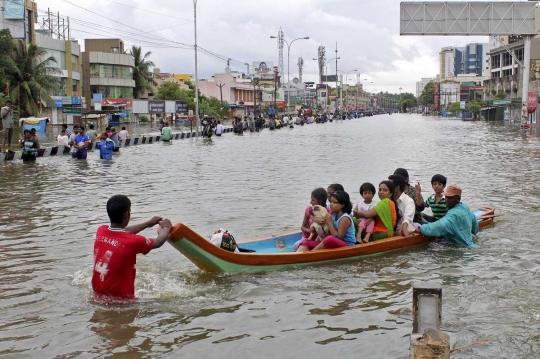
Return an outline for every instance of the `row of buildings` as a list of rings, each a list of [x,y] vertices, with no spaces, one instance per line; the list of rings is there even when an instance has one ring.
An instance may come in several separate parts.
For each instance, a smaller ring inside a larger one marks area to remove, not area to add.
[[[522,99],[522,79],[520,62],[524,60],[524,40],[519,36],[513,36],[490,37],[488,43],[469,43],[462,47],[443,47],[439,54],[439,73],[432,77],[420,79],[416,84],[416,96],[419,97],[427,84],[433,82],[437,84],[438,94],[436,100],[435,109],[442,110],[447,109],[450,103],[454,102],[467,101],[473,96],[484,100],[492,110],[497,111],[497,118],[519,121]],[[531,42],[529,97],[534,93],[537,99],[540,88],[540,38],[538,34]],[[536,8],[536,26],[540,29],[540,8]],[[536,113],[532,112],[530,116],[530,121],[536,123]],[[503,93],[503,96],[496,94]]]
[[[52,123],[73,123],[84,113],[92,112],[97,116],[104,112],[114,111],[124,113],[126,117],[132,116],[135,83],[133,79],[134,65],[134,58],[126,52],[122,39],[84,39],[84,45],[70,36],[69,21],[57,13],[38,11],[37,3],[30,0],[9,0],[12,5],[10,9],[21,10],[19,15],[4,11],[0,12],[0,23],[2,27],[10,29],[14,39],[37,45],[47,51],[48,55],[55,57],[60,85],[54,93],[50,94],[55,99],[55,104],[45,104],[41,116],[52,118]],[[298,77],[284,83],[272,61],[253,61],[252,66],[252,74],[246,73],[231,71],[228,65],[223,73],[214,74],[210,79],[199,79],[198,85],[200,93],[208,97],[215,97],[230,104],[232,109],[231,116],[242,116],[267,104],[284,109],[289,103],[289,109],[303,105],[322,108],[335,104],[338,95],[334,89],[330,90],[327,84],[304,83]],[[165,82],[174,82],[184,89],[188,89],[186,82],[193,80],[191,75],[181,73],[162,73],[159,68],[153,68],[153,78],[156,83],[153,90],[138,94],[138,99],[153,100],[159,86]],[[342,83],[341,105],[353,108],[369,106],[369,100],[360,84],[352,86]]]

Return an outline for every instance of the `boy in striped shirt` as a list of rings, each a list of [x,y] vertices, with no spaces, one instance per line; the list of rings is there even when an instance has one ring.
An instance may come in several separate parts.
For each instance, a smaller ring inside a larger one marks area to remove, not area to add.
[[[421,188],[419,183],[416,184],[415,187],[417,193],[416,202],[417,210],[421,211],[427,207],[430,207],[433,213],[433,217],[422,213],[422,219],[426,222],[434,222],[445,216],[447,212],[446,200],[443,193],[447,182],[447,178],[441,174],[437,174],[432,177],[431,181],[432,187],[435,193],[429,197],[426,201],[424,201],[421,192]]]

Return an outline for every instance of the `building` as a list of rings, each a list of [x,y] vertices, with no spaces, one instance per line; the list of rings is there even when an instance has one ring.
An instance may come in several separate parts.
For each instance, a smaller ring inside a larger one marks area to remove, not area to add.
[[[489,69],[489,57],[490,45],[487,43],[470,43],[462,48],[454,48],[454,75],[465,74],[475,74],[482,77],[484,69]]]
[[[47,51],[48,56],[54,57],[56,61],[55,67],[59,69],[61,73],[57,75],[60,79],[60,86],[58,90],[50,95],[53,96],[82,96],[82,81],[81,77],[82,69],[82,63],[81,48],[77,41],[66,41],[54,38],[42,31],[38,31],[35,35],[37,45]]]
[[[491,46],[489,43],[470,43],[462,47],[445,47],[441,49],[440,56],[440,77],[442,81],[450,77],[457,76],[463,74],[470,75],[475,74],[479,76],[486,76],[489,71],[489,53]]]
[[[153,90],[149,91],[145,89],[142,93],[139,94],[138,99],[145,100],[151,99],[150,100],[154,99],[157,94],[160,85],[167,82],[177,83],[181,89],[189,90],[189,86],[185,83],[191,80],[191,75],[186,74],[182,74],[168,73],[161,72],[159,68],[153,68],[152,79],[156,82],[152,86]]]
[[[454,51],[452,46],[448,47],[442,48],[439,54],[440,58],[440,76],[443,81],[446,77],[454,75],[454,66],[455,68],[454,59]]]
[[[134,60],[132,56],[124,53],[124,42],[119,39],[85,39],[85,50],[83,53],[82,70],[83,68],[83,95],[87,104],[94,106],[93,99],[93,94],[101,95],[105,107],[107,103],[116,102],[120,106],[114,105],[112,107],[126,107],[132,101],[126,101],[133,99],[133,91],[135,87],[135,82],[133,78]],[[108,99],[115,100],[119,99],[123,101],[108,101]]]
[[[363,90],[363,84],[350,85],[344,84],[343,87],[343,92],[344,106],[348,109],[364,108],[368,107],[369,99]]]
[[[254,110],[256,106],[261,106],[262,102],[262,95],[264,88],[261,86],[252,82],[244,82],[239,80],[231,73],[214,74],[213,80],[199,80],[198,86],[200,93],[207,97],[214,97],[227,102],[231,105],[232,111],[232,116],[244,116],[248,114],[248,111]]]
[[[416,82],[416,97],[419,98],[423,91],[426,85],[431,82],[435,82],[435,78],[422,78],[421,81]]]
[[[506,93],[506,98],[519,107],[522,100],[522,76],[520,72],[520,67],[517,60],[523,61],[524,53],[524,45],[522,40],[509,43],[506,47],[500,47],[492,49],[490,53],[491,59],[491,63],[490,78],[483,81],[484,91],[484,100],[493,100],[495,95],[499,92]],[[529,91],[538,91],[538,86],[535,80],[540,80],[540,38],[533,38],[531,41],[531,50],[530,73]],[[514,56],[510,55],[506,48],[511,51]]]

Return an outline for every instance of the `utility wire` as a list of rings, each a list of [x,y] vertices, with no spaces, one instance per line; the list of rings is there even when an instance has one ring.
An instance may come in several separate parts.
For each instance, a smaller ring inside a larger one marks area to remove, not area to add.
[[[194,21],[189,19],[181,18],[165,14],[163,14],[155,12],[148,10],[143,9],[125,4],[110,0],[104,0],[115,4],[116,4],[131,8],[149,13],[155,14],[158,15],[187,21],[191,23],[195,22]]]
[[[149,34],[149,33],[131,26],[112,19],[80,6],[73,3],[67,0],[62,0],[71,5],[79,8],[106,19],[114,23],[119,24],[135,30],[139,33],[133,34],[132,32],[131,34],[138,37],[143,36],[155,41],[165,41],[179,45],[192,48],[195,46],[188,44],[182,43],[165,38],[154,35]],[[235,60],[226,56],[222,55],[216,53],[201,47],[197,46],[198,50],[206,55],[214,57],[221,60],[226,61],[232,62],[243,66],[246,62]],[[116,32],[128,33],[127,31],[110,28]],[[96,24],[94,26],[105,27],[100,25]],[[74,18],[69,17],[70,21]],[[84,26],[89,26],[88,23]]]

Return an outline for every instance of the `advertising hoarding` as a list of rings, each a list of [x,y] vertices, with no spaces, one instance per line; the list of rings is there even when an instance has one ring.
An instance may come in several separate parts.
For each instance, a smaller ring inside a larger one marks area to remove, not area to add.
[[[163,100],[149,100],[148,103],[148,113],[153,114],[160,113],[164,113],[165,111],[165,101]]]
[[[175,104],[175,112],[178,113],[187,113],[188,111],[188,106],[187,102],[181,101],[176,101]]]
[[[535,112],[536,111],[537,103],[537,92],[529,92],[528,95],[528,113],[530,114]]]
[[[132,99],[118,98],[120,99],[112,98],[103,98],[102,101],[102,105],[106,107],[132,107]]]
[[[267,74],[273,74],[273,68],[274,66],[272,61],[254,61],[253,64],[253,72],[258,75]]]

